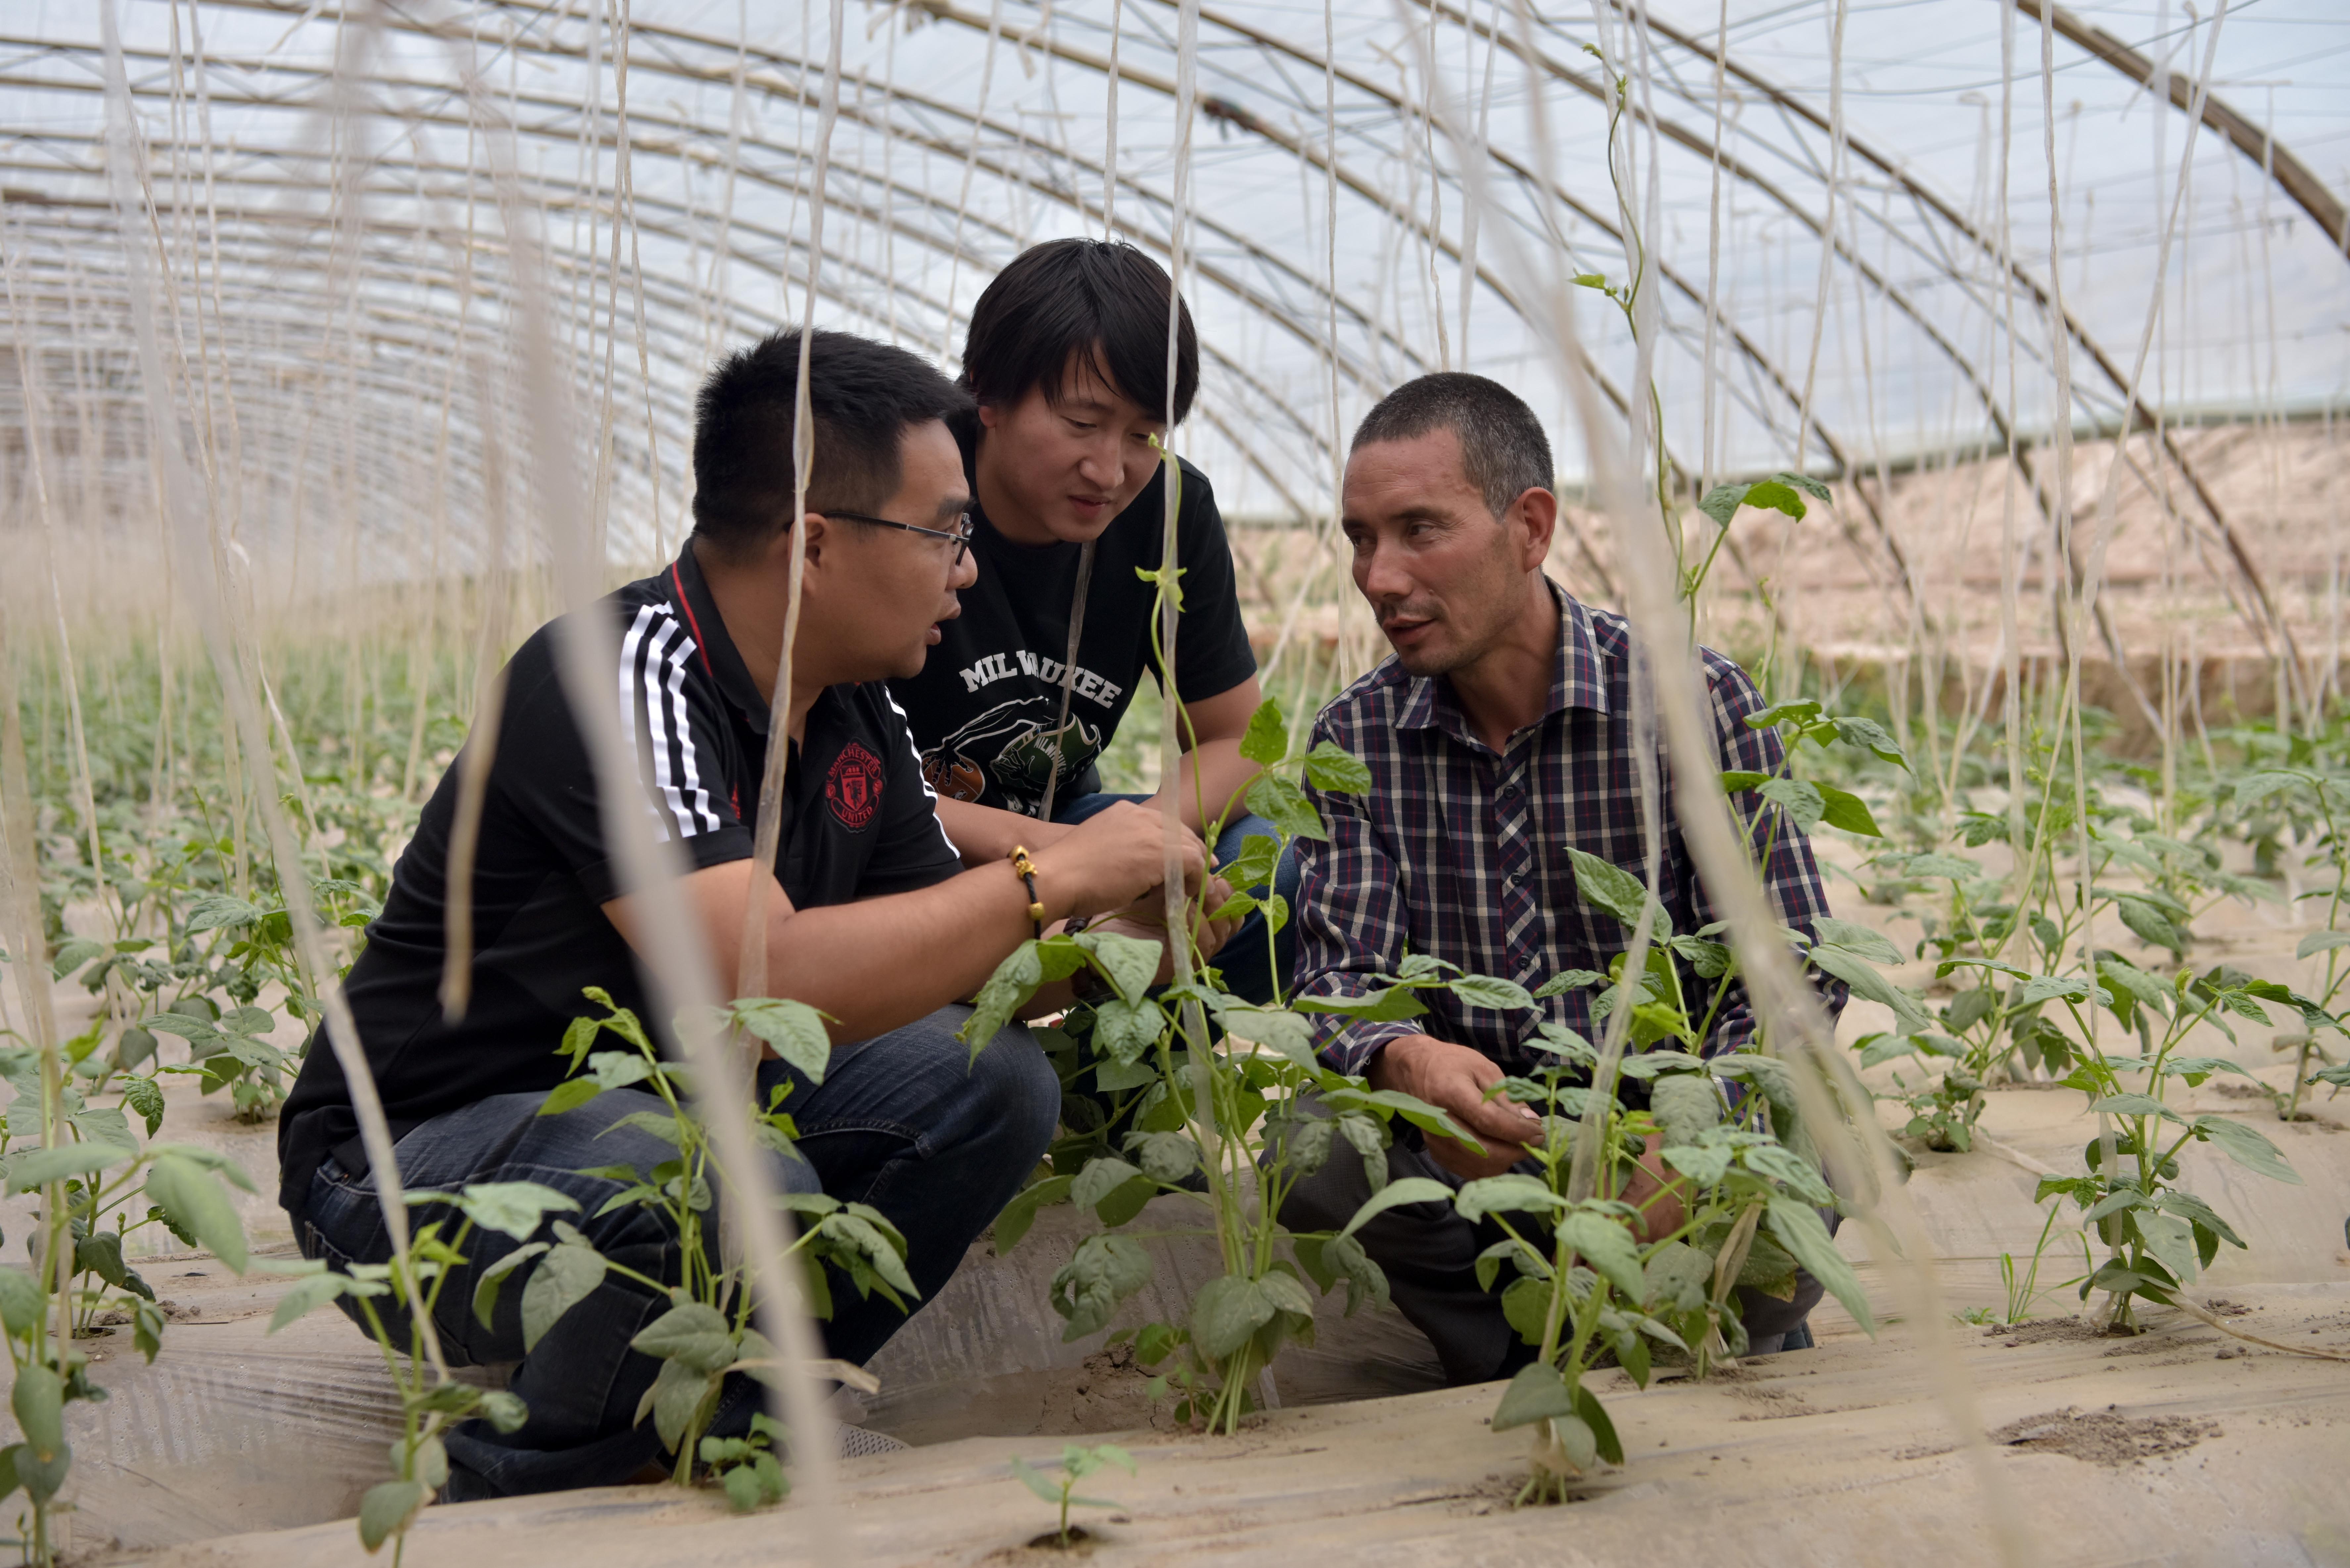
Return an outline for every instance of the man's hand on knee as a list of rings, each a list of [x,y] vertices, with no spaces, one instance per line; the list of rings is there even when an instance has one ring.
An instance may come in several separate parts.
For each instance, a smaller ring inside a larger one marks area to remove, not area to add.
[[[1374,1058],[1366,1075],[1374,1089],[1397,1089],[1441,1108],[1482,1144],[1484,1153],[1456,1140],[1430,1134],[1426,1141],[1431,1157],[1448,1170],[1471,1180],[1498,1174],[1527,1157],[1529,1146],[1542,1141],[1542,1123],[1531,1109],[1504,1099],[1487,1097],[1486,1091],[1504,1075],[1499,1066],[1472,1048],[1443,1042],[1427,1034],[1410,1034],[1390,1041]]]

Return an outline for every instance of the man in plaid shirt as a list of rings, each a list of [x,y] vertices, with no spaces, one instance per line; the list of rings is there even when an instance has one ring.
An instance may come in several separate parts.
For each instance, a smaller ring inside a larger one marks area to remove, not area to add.
[[[1631,638],[1624,618],[1578,603],[1543,574],[1557,515],[1549,445],[1533,411],[1506,388],[1481,377],[1445,372],[1409,382],[1378,403],[1354,435],[1342,499],[1356,584],[1377,614],[1395,655],[1338,696],[1314,732],[1365,760],[1373,777],[1367,794],[1313,794],[1331,832],[1327,844],[1299,841],[1297,993],[1358,996],[1415,952],[1534,988],[1568,970],[1606,971],[1628,935],[1612,915],[1581,901],[1567,848],[1579,848],[1647,880],[1642,798],[1630,711]],[[1526,1045],[1545,1018],[1590,1035],[1594,990],[1577,987],[1524,1011],[1472,1009],[1448,992],[1428,992],[1429,1014],[1406,1022],[1345,1022],[1319,1047],[1326,1063],[1441,1106],[1485,1147],[1409,1135],[1388,1152],[1391,1176],[1430,1176],[1452,1185],[1510,1169],[1541,1124],[1531,1109],[1484,1095],[1492,1084],[1544,1060]],[[1510,1376],[1534,1355],[1504,1323],[1497,1293],[1477,1285],[1474,1259],[1503,1232],[1431,1202],[1388,1210],[1358,1234],[1388,1275],[1396,1305],[1430,1337],[1455,1384]],[[1765,706],[1752,680],[1731,660],[1701,649],[1721,768],[1778,773],[1783,757],[1777,733],[1742,722]],[[1807,840],[1773,812],[1775,840],[1757,843],[1783,922],[1805,932],[1829,908]],[[1670,810],[1672,778],[1659,747],[1656,764],[1663,809],[1661,898],[1673,930],[1694,931],[1717,918]],[[1336,1158],[1297,1187],[1283,1214],[1294,1230],[1343,1227],[1370,1190],[1359,1161]],[[1745,1293],[1742,1317],[1755,1354],[1810,1344],[1803,1323],[1820,1289],[1805,1276],[1792,1303]],[[1748,1044],[1756,1026],[1743,986],[1735,981],[1718,1012],[1709,1055]],[[1655,1147],[1625,1198],[1638,1205],[1656,1192]],[[1684,967],[1684,989],[1701,1017],[1711,990]],[[1679,1222],[1669,1197],[1650,1211],[1668,1230]],[[1840,983],[1823,997],[1833,1014],[1845,1001]]]

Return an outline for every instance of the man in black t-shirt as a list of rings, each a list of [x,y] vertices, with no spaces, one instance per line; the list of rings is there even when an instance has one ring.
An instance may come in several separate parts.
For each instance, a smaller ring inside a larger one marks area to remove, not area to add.
[[[760,1100],[788,1082],[800,1158],[775,1158],[778,1184],[874,1205],[902,1232],[920,1299],[931,1300],[1045,1149],[1059,1103],[1054,1074],[1024,1028],[1009,1027],[969,1063],[959,1004],[1033,931],[1030,887],[1003,857],[969,862],[942,830],[887,677],[917,673],[972,580],[963,464],[946,421],[969,404],[934,369],[903,351],[829,331],[816,335],[808,369],[816,448],[806,512],[792,514],[798,334],[779,334],[721,364],[698,402],[694,536],[675,563],[579,613],[607,618],[612,668],[601,681],[634,743],[641,809],[691,867],[681,883],[712,964],[731,994],[752,893],[767,900],[768,989],[832,1015],[835,1049],[819,1082],[770,1058],[759,1070]],[[677,1240],[663,1219],[624,1200],[613,1167],[655,1168],[674,1150],[630,1116],[661,1102],[628,1087],[550,1116],[539,1113],[567,1068],[557,1048],[593,984],[655,1023],[630,940],[641,913],[616,870],[598,811],[598,777],[566,695],[552,625],[535,633],[509,663],[494,743],[470,886],[452,890],[448,867],[463,764],[451,768],[427,805],[346,990],[411,1194],[500,1179],[540,1182],[577,1200],[574,1221],[607,1257],[653,1279],[680,1278]],[[659,1367],[629,1341],[671,1303],[614,1273],[524,1353],[519,1289],[504,1289],[487,1328],[473,1317],[473,1284],[518,1243],[480,1230],[435,1315],[452,1362],[521,1362],[512,1382],[530,1417],[510,1435],[472,1421],[447,1436],[450,1498],[624,1481],[660,1453],[654,1427],[635,1414]],[[333,1053],[314,1044],[280,1123],[281,1197],[305,1255],[339,1267],[386,1261],[390,1244],[347,1084]],[[1128,805],[1034,850],[1034,895],[1053,920],[1122,909],[1159,883],[1164,852],[1159,818]],[[902,1312],[841,1282],[825,1335],[833,1356],[862,1363],[905,1321]],[[753,826],[769,744],[788,745],[780,848],[773,868],[754,866]],[[768,733],[790,585],[793,527],[805,540],[801,608],[785,738]],[[452,1019],[440,1002],[451,898],[471,899],[471,1003]],[[739,1377],[724,1392],[712,1432],[741,1435],[757,1401]],[[1031,1011],[1066,1005],[1066,981],[1039,992]]]
[[[1000,857],[1013,842],[1046,843],[1120,797],[1102,794],[1096,763],[1146,674],[1167,687],[1153,649],[1157,587],[1137,576],[1162,565],[1168,472],[1152,441],[1187,415],[1198,385],[1198,348],[1188,307],[1180,307],[1173,397],[1168,388],[1170,279],[1132,245],[1067,238],[1029,248],[997,275],[972,308],[962,378],[978,407],[963,435],[980,576],[921,672],[894,680],[949,833],[972,865]],[[1182,462],[1176,531],[1182,598],[1172,692],[1183,702],[1185,759],[1175,789],[1181,820],[1195,835],[1229,815],[1215,857],[1229,864],[1247,836],[1274,831],[1240,803],[1258,769],[1239,755],[1239,742],[1262,700],[1224,527],[1206,475]],[[1251,914],[1218,960],[1230,991],[1261,1002],[1289,981],[1290,939],[1269,941],[1263,916]],[[1285,901],[1294,892],[1294,866],[1285,856],[1273,888]]]

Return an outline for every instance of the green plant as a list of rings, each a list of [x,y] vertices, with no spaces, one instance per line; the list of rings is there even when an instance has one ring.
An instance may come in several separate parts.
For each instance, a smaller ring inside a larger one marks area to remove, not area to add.
[[[1131,1475],[1139,1473],[1130,1454],[1116,1445],[1105,1443],[1087,1448],[1075,1444],[1065,1444],[1058,1465],[1062,1475],[1057,1481],[1047,1478],[1037,1467],[1016,1456],[1010,1460],[1011,1473],[1045,1502],[1058,1505],[1057,1545],[1065,1551],[1074,1545],[1069,1521],[1070,1507],[1116,1508],[1123,1506],[1112,1501],[1074,1495],[1074,1488],[1083,1478],[1109,1464],[1125,1469]]]
[[[1458,1137],[1461,1131],[1435,1106],[1331,1071],[1315,1057],[1307,1012],[1401,1018],[1423,1010],[1411,992],[1450,981],[1435,960],[1417,960],[1370,1000],[1303,999],[1261,1008],[1225,992],[1216,970],[1195,961],[1195,981],[1153,989],[1163,950],[1159,942],[1090,929],[1022,944],[984,985],[962,1037],[976,1049],[990,1041],[1039,985],[1090,967],[1111,993],[1073,1017],[1097,1054],[1097,1081],[1130,1127],[1117,1152],[1093,1146],[1073,1173],[1055,1173],[1022,1192],[995,1224],[1000,1251],[1019,1244],[1041,1204],[1066,1199],[1093,1211],[1106,1229],[1083,1240],[1053,1281],[1051,1299],[1071,1342],[1101,1330],[1120,1303],[1149,1282],[1153,1267],[1145,1238],[1203,1234],[1216,1241],[1225,1272],[1198,1292],[1181,1322],[1151,1323],[1134,1334],[1139,1361],[1154,1368],[1184,1353],[1158,1386],[1176,1391],[1176,1415],[1229,1433],[1254,1403],[1253,1386],[1284,1345],[1313,1334],[1311,1281],[1326,1293],[1346,1282],[1350,1313],[1365,1297],[1384,1303],[1387,1281],[1350,1235],[1291,1234],[1277,1218],[1294,1185],[1333,1158],[1361,1158],[1375,1187],[1381,1184],[1393,1118]],[[1286,838],[1326,832],[1296,779],[1331,790],[1361,789],[1368,780],[1360,762],[1326,744],[1297,753],[1276,701],[1268,699],[1252,718],[1241,752],[1264,770],[1246,793],[1248,809],[1274,825],[1278,836],[1252,836],[1230,876],[1242,888],[1267,883]],[[1200,1208],[1206,1225],[1140,1231],[1128,1228],[1162,1193]],[[1171,933],[1196,951],[1197,921],[1263,907],[1275,926],[1288,916],[1276,896],[1243,893]],[[1527,1005],[1523,991],[1508,981],[1482,981],[1491,1005]]]
[[[1794,1291],[1799,1264],[1834,1293],[1866,1328],[1873,1325],[1866,1300],[1816,1210],[1835,1201],[1818,1172],[1784,1064],[1751,1050],[1707,1058],[1690,1053],[1706,1042],[1735,966],[1729,950],[1704,938],[1678,937],[1637,877],[1579,851],[1571,851],[1582,898],[1633,930],[1646,905],[1655,943],[1637,975],[1619,953],[1605,977],[1577,971],[1554,978],[1536,995],[1608,981],[1592,1007],[1634,1050],[1617,1064],[1620,1078],[1646,1083],[1646,1108],[1627,1107],[1591,1044],[1555,1023],[1540,1025],[1541,1074],[1505,1078],[1495,1091],[1539,1110],[1544,1136],[1531,1149],[1542,1174],[1511,1172],[1466,1183],[1456,1192],[1424,1178],[1391,1183],[1363,1207],[1348,1230],[1393,1203],[1450,1199],[1464,1219],[1493,1220],[1507,1236],[1478,1260],[1479,1281],[1490,1289],[1506,1263],[1516,1276],[1501,1293],[1505,1318],[1537,1355],[1513,1377],[1492,1419],[1496,1431],[1532,1426],[1536,1433],[1522,1502],[1563,1501],[1569,1483],[1600,1461],[1621,1465],[1625,1454],[1608,1413],[1583,1379],[1605,1355],[1646,1386],[1656,1344],[1689,1356],[1701,1377],[1714,1356],[1743,1350],[1743,1329],[1729,1298],[1738,1285],[1784,1298]],[[1681,964],[1713,984],[1703,1013],[1691,1012]],[[1591,1191],[1577,1191],[1578,1164],[1596,1174]],[[1584,1140],[1597,1141],[1587,1162],[1575,1158]]]
[[[443,1237],[444,1220],[432,1219],[414,1227],[407,1251],[384,1263],[350,1263],[345,1272],[329,1272],[322,1260],[263,1266],[297,1277],[272,1314],[271,1334],[338,1298],[348,1300],[380,1350],[401,1406],[401,1435],[390,1449],[396,1477],[373,1487],[363,1497],[357,1525],[363,1547],[371,1554],[391,1539],[397,1565],[413,1517],[447,1482],[450,1464],[442,1434],[461,1422],[479,1416],[503,1434],[519,1430],[528,1417],[519,1396],[456,1381],[442,1364],[429,1322],[452,1272],[468,1262],[462,1250],[477,1228],[495,1231],[526,1245],[509,1259],[543,1252],[548,1244],[530,1241],[552,1214],[578,1209],[576,1200],[546,1186],[528,1182],[472,1184],[452,1194],[426,1190],[407,1193],[411,1206],[450,1205],[458,1210],[456,1229]],[[595,1281],[560,1264],[536,1271],[525,1297],[526,1346],[594,1288]],[[559,1248],[580,1248],[577,1231],[558,1220],[554,1226]],[[485,1320],[500,1269],[475,1297]]]
[[[781,1471],[757,1428],[750,1438],[726,1440],[706,1452],[700,1439],[715,1410],[724,1376],[736,1372],[775,1386],[780,1378],[776,1351],[753,1325],[754,1296],[741,1262],[724,1258],[712,1227],[712,1154],[705,1126],[689,1106],[685,1071],[666,1061],[639,1019],[597,987],[585,993],[607,1016],[575,1020],[561,1048],[575,1074],[550,1094],[539,1115],[558,1115],[613,1090],[635,1090],[657,1096],[661,1108],[632,1112],[613,1125],[639,1127],[672,1147],[675,1156],[649,1168],[615,1165],[586,1172],[626,1184],[605,1207],[641,1206],[660,1215],[678,1239],[681,1279],[659,1281],[605,1258],[577,1231],[560,1226],[556,1244],[532,1242],[483,1279],[474,1306],[485,1322],[505,1273],[536,1258],[524,1301],[527,1323],[533,1290],[559,1289],[566,1299],[584,1299],[610,1271],[669,1298],[673,1305],[633,1339],[632,1347],[660,1361],[661,1370],[636,1412],[639,1422],[650,1416],[664,1447],[676,1455],[672,1479],[687,1484],[697,1456],[714,1467],[737,1507],[782,1499]],[[863,1296],[877,1293],[899,1307],[919,1293],[904,1265],[906,1240],[879,1210],[818,1193],[785,1193],[778,1200],[803,1222],[790,1252],[803,1261],[810,1303],[818,1318],[831,1317],[827,1265],[838,1270]],[[830,1049],[822,1014],[802,1003],[780,999],[742,999],[723,1009],[726,1024],[764,1042],[813,1082],[821,1082]],[[778,1085],[754,1121],[763,1145],[795,1159],[787,1085]],[[629,1048],[598,1052],[594,1046],[608,1032]]]
[[[17,1092],[0,1137],[7,1195],[41,1194],[29,1246],[35,1268],[0,1267],[0,1314],[14,1373],[12,1405],[23,1440],[0,1452],[0,1501],[22,1487],[31,1505],[32,1528],[22,1542],[30,1560],[46,1567],[55,1556],[50,1527],[55,1497],[69,1473],[72,1456],[62,1426],[62,1407],[76,1400],[104,1400],[107,1393],[88,1377],[88,1358],[72,1341],[93,1332],[101,1311],[119,1311],[128,1318],[136,1348],[151,1364],[160,1351],[167,1320],[147,1282],[125,1262],[124,1238],[148,1223],[162,1223],[187,1244],[209,1249],[233,1270],[243,1273],[248,1261],[244,1230],[218,1178],[252,1191],[251,1179],[224,1155],[192,1146],[140,1143],[120,1107],[90,1107],[69,1084],[48,1085],[36,1052],[13,1047],[0,1053],[0,1069]]]

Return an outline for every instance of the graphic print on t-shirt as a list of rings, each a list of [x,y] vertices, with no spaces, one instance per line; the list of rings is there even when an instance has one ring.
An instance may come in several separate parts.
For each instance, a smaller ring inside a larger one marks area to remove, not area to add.
[[[1032,811],[1030,797],[1041,797],[1057,748],[1061,778],[1065,783],[1085,771],[1103,747],[1102,731],[1074,711],[1056,737],[1053,727],[1059,712],[1058,694],[1017,698],[996,704],[949,734],[920,756],[924,778],[941,797],[969,802],[982,799],[990,780],[1014,803],[1013,809]]]
[[[851,831],[862,831],[873,819],[880,805],[886,773],[879,760],[869,750],[853,741],[844,747],[827,772],[825,793],[832,815]]]

